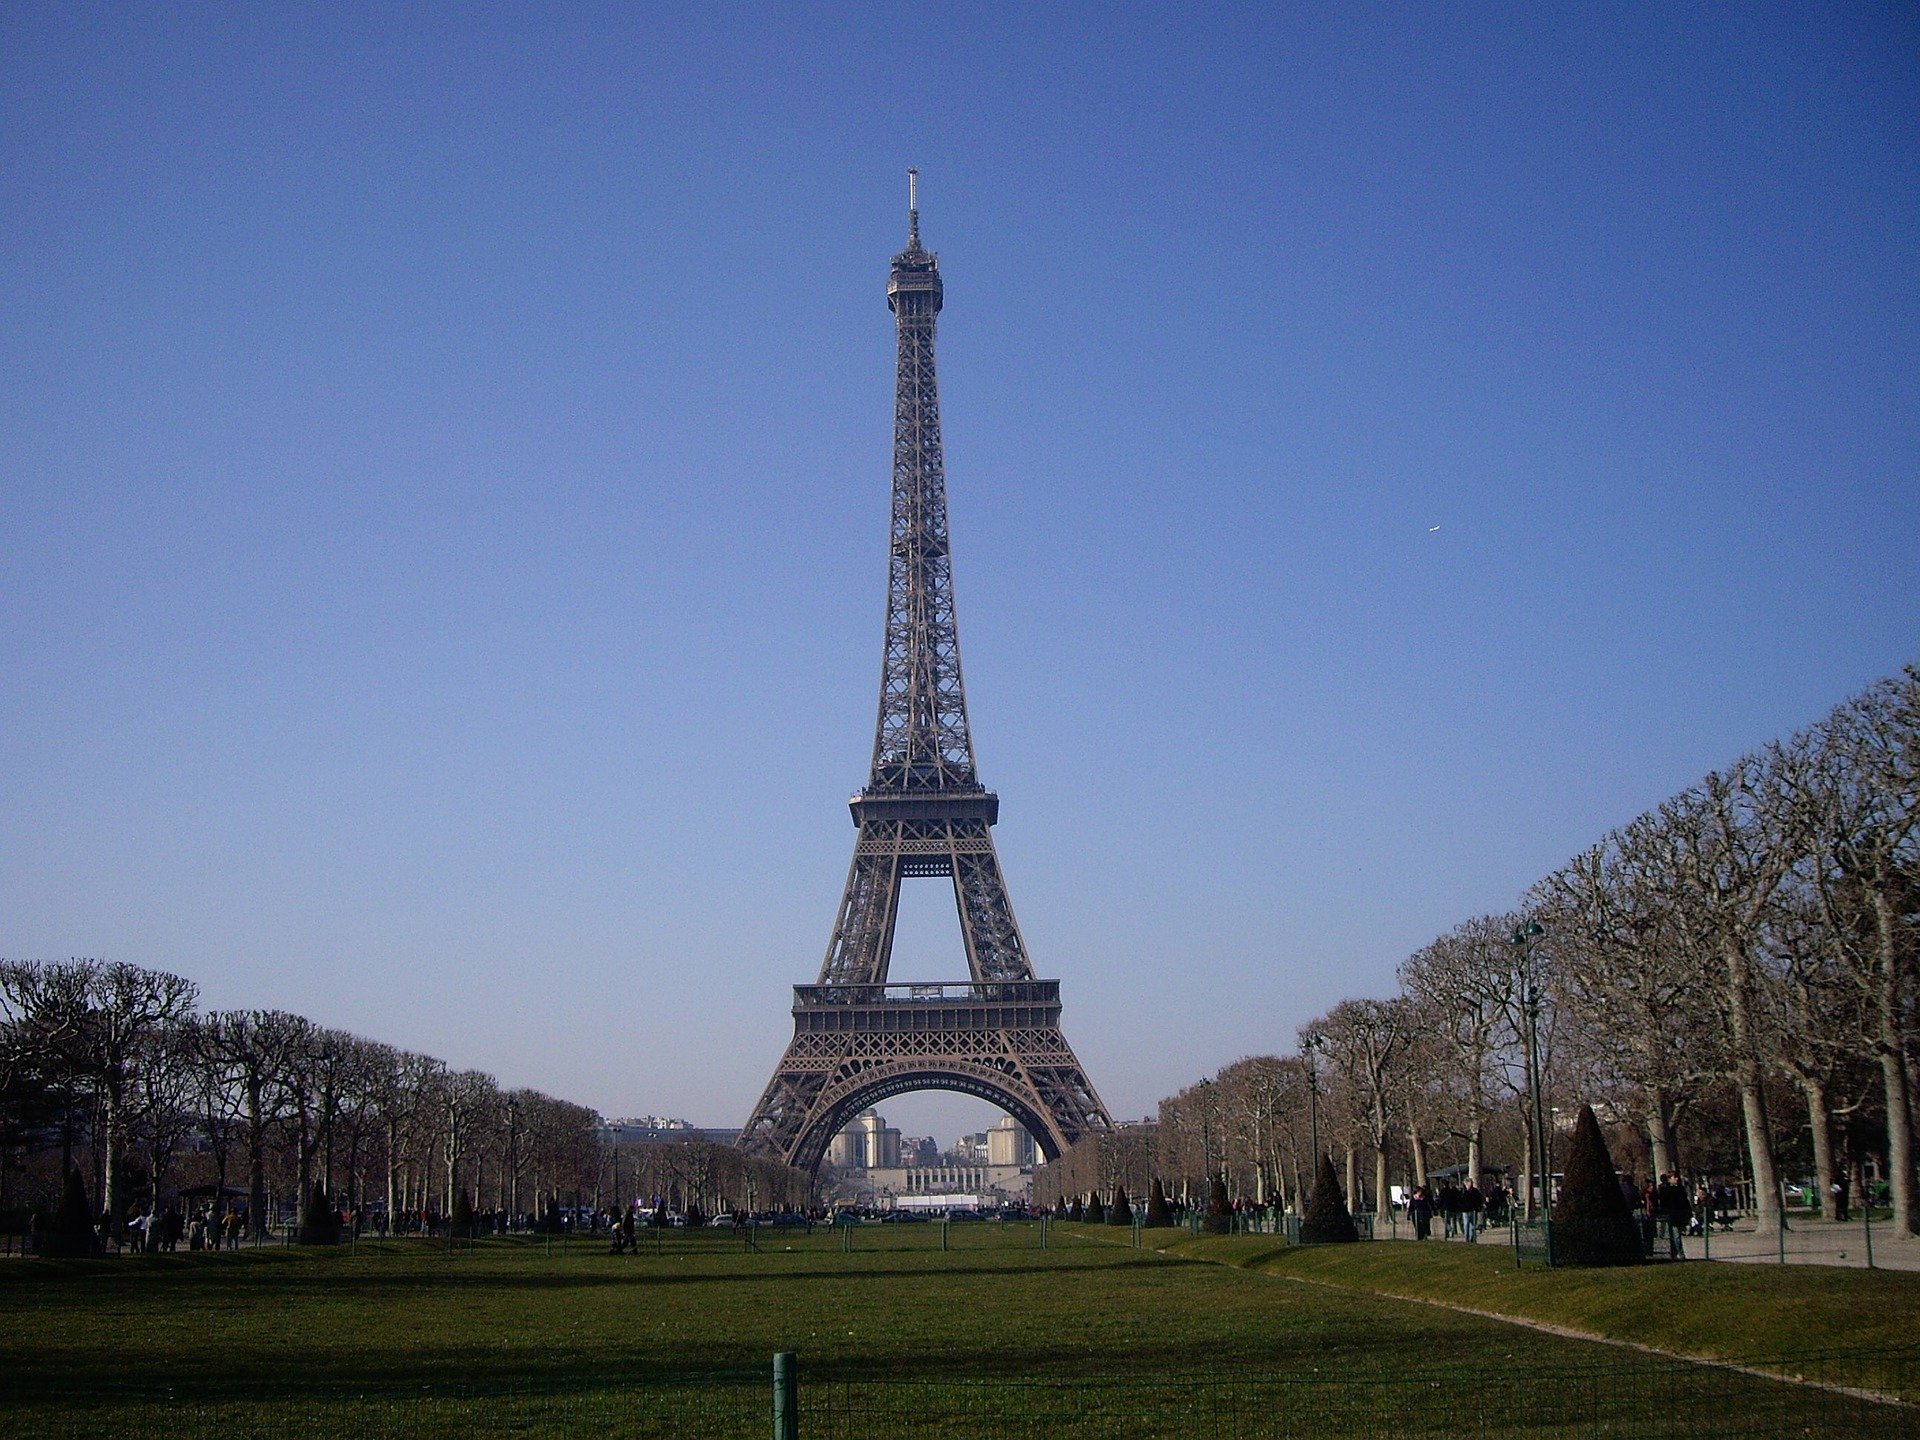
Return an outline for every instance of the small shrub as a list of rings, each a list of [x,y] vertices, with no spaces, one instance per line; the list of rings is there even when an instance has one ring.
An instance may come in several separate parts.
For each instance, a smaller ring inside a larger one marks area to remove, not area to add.
[[[1348,1209],[1330,1158],[1323,1153],[1306,1214],[1301,1221],[1300,1244],[1352,1243],[1359,1239],[1358,1231]]]
[[[469,1194],[464,1188],[456,1192],[452,1212],[452,1228],[455,1235],[462,1238],[473,1238],[476,1229],[474,1208]]]
[[[1211,1180],[1207,1207],[1202,1222],[1203,1232],[1210,1234],[1230,1234],[1233,1228],[1233,1211],[1224,1180],[1216,1174]]]
[[[95,1229],[84,1185],[76,1168],[69,1168],[60,1200],[47,1233],[40,1239],[39,1254],[57,1258],[92,1258],[104,1254],[104,1247]]]
[[[1091,1198],[1085,1210],[1085,1219],[1088,1224],[1105,1224],[1107,1219],[1106,1208],[1096,1192]]]
[[[1086,1217],[1085,1208],[1080,1197],[1076,1196],[1068,1210],[1068,1217],[1071,1221],[1078,1222],[1083,1221]]]
[[[1640,1230],[1620,1184],[1592,1107],[1583,1106],[1575,1127],[1566,1163],[1561,1193],[1552,1210],[1552,1264],[1583,1267],[1640,1264],[1645,1258]]]
[[[1053,1212],[1055,1219],[1069,1219],[1070,1213],[1066,1198],[1062,1195],[1056,1199]]]
[[[1166,1228],[1172,1225],[1172,1218],[1164,1187],[1160,1179],[1156,1177],[1152,1181],[1143,1224],[1148,1228]]]
[[[1114,1201],[1108,1211],[1107,1224],[1117,1226],[1130,1226],[1133,1222],[1133,1211],[1124,1185],[1116,1185]]]
[[[316,1182],[310,1188],[296,1233],[296,1243],[303,1245],[336,1245],[341,1240],[341,1223],[339,1215],[322,1186]]]

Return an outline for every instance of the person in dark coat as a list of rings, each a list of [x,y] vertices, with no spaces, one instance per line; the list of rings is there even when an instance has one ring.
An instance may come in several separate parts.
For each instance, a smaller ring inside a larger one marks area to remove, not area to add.
[[[1433,1204],[1425,1186],[1416,1186],[1408,1202],[1408,1211],[1413,1223],[1416,1240],[1430,1239]]]
[[[1654,1194],[1654,1208],[1660,1221],[1667,1227],[1670,1259],[1684,1259],[1682,1238],[1690,1226],[1693,1214],[1686,1186],[1678,1174],[1670,1173],[1663,1177]]]

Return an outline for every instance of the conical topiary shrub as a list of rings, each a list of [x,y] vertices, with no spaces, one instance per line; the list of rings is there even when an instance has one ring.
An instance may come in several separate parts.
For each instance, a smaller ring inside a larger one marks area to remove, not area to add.
[[[1068,1217],[1071,1221],[1078,1222],[1085,1220],[1085,1208],[1080,1197],[1076,1196],[1069,1207]]]
[[[1573,1133],[1560,1194],[1553,1207],[1550,1247],[1552,1265],[1603,1266],[1638,1264],[1645,1259],[1640,1229],[1624,1194],[1592,1108],[1583,1105]]]
[[[451,1216],[452,1232],[456,1237],[472,1239],[476,1231],[475,1213],[470,1194],[464,1188],[457,1191],[454,1199]]]
[[[1156,1177],[1152,1181],[1143,1224],[1148,1228],[1165,1228],[1171,1226],[1172,1222],[1171,1212],[1163,1185],[1160,1179]]]
[[[1233,1228],[1233,1211],[1224,1180],[1216,1175],[1211,1179],[1208,1203],[1202,1221],[1202,1231],[1211,1234],[1230,1234]]]
[[[296,1233],[296,1243],[304,1245],[337,1245],[341,1238],[341,1224],[339,1215],[322,1186],[316,1182],[310,1188]]]
[[[1091,1198],[1085,1209],[1085,1219],[1088,1224],[1104,1224],[1107,1218],[1106,1209],[1097,1192]]]
[[[1350,1243],[1359,1240],[1358,1231],[1345,1202],[1330,1157],[1322,1155],[1306,1214],[1301,1221],[1300,1244]]]
[[[1070,1214],[1067,1199],[1062,1195],[1056,1199],[1053,1213],[1055,1218],[1066,1220]]]
[[[76,1168],[69,1168],[60,1200],[48,1231],[40,1240],[39,1253],[52,1258],[94,1258],[105,1252],[95,1229],[84,1185]]]
[[[1107,1224],[1117,1226],[1131,1226],[1133,1219],[1133,1211],[1124,1185],[1116,1185],[1115,1198],[1108,1211]]]

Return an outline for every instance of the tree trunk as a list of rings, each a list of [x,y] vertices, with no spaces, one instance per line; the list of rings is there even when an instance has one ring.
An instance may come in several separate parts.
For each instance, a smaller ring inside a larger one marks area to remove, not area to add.
[[[1424,1138],[1417,1125],[1409,1124],[1408,1131],[1414,1174],[1414,1183],[1421,1186],[1428,1185],[1428,1170]]]
[[[1915,1234],[1915,1190],[1912,1094],[1903,1056],[1897,1051],[1882,1047],[1879,1055],[1886,1098],[1888,1138],[1888,1180],[1891,1196],[1894,1229],[1900,1234]]]
[[[1477,1185],[1481,1176],[1482,1123],[1477,1114],[1470,1120],[1467,1136],[1467,1163],[1469,1179]]]
[[[1762,1085],[1762,1075],[1751,1011],[1751,966],[1742,941],[1731,937],[1723,943],[1731,1047],[1736,1060],[1733,1078],[1739,1095],[1751,1168],[1758,1228],[1762,1233],[1777,1231],[1782,1223],[1779,1182]]]
[[[104,1203],[108,1218],[108,1236],[117,1239],[125,1232],[125,1157],[124,1108],[116,1086],[109,1084],[102,1089],[103,1126],[105,1138]]]
[[[1888,1175],[1895,1232],[1902,1235],[1914,1234],[1920,1225],[1920,1214],[1916,1213],[1913,1091],[1907,1070],[1901,1023],[1900,922],[1885,886],[1875,888],[1874,905],[1880,961],[1876,995],[1876,1047],[1882,1070],[1886,1102],[1888,1137]]]
[[[265,1175],[265,1128],[260,1087],[257,1081],[250,1081],[247,1090],[247,1110],[249,1161],[249,1198],[248,1221],[250,1232],[255,1239],[264,1238],[267,1232],[267,1205]]]
[[[1647,1107],[1646,1118],[1652,1165],[1656,1177],[1662,1177],[1676,1170],[1671,1118],[1671,1107],[1663,1088],[1657,1085],[1648,1085],[1646,1095]]]
[[[1806,1100],[1815,1168],[1816,1202],[1830,1221],[1836,1217],[1836,1210],[1832,1203],[1834,1177],[1831,1112],[1827,1103],[1825,1086],[1820,1080],[1802,1076],[1800,1082]]]
[[[1531,1220],[1537,1218],[1535,1194],[1536,1190],[1535,1161],[1531,1125],[1522,1124],[1522,1136],[1521,1197],[1524,1209],[1524,1219]]]

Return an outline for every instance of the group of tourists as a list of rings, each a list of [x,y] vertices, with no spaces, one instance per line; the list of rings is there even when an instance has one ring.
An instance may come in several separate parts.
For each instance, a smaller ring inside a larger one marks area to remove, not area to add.
[[[1510,1212],[1512,1196],[1500,1180],[1489,1179],[1484,1189],[1470,1176],[1463,1187],[1450,1178],[1443,1179],[1437,1188],[1424,1184],[1415,1186],[1407,1198],[1406,1207],[1417,1240],[1431,1239],[1434,1214],[1441,1217],[1444,1239],[1460,1238],[1470,1243],[1476,1242],[1483,1224],[1502,1224]]]
[[[126,1250],[135,1253],[176,1253],[184,1239],[189,1251],[237,1250],[246,1224],[244,1212],[235,1208],[218,1215],[211,1206],[200,1208],[187,1217],[175,1206],[135,1212],[126,1225]]]

